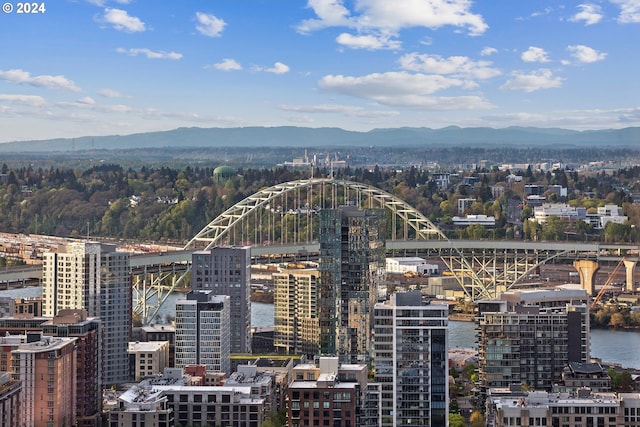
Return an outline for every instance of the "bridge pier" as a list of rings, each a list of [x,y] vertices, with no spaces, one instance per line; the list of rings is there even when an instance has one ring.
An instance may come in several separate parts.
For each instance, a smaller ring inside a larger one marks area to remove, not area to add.
[[[596,295],[595,288],[595,280],[594,282],[595,275],[599,268],[599,264],[595,261],[589,260],[575,260],[573,264],[579,274],[581,287],[586,290],[589,295]]]
[[[626,259],[623,261],[625,266],[626,272],[626,291],[630,292],[634,292],[635,288],[633,279],[633,275],[636,264],[636,261],[630,260],[626,260]]]

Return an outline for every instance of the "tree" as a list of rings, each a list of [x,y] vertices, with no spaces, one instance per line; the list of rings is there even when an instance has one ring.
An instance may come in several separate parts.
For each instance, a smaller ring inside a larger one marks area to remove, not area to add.
[[[474,410],[471,415],[470,417],[470,421],[471,427],[484,427],[485,423],[484,421],[484,417],[481,411],[477,410]]]
[[[450,414],[449,417],[449,427],[466,427],[467,424],[465,419],[462,415],[458,414]]]

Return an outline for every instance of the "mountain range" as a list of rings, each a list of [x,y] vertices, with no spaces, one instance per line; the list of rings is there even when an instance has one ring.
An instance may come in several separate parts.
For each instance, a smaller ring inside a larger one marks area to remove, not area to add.
[[[70,152],[92,150],[125,150],[145,148],[164,149],[211,148],[291,147],[308,148],[331,147],[415,147],[419,146],[436,147],[464,146],[469,147],[508,147],[585,148],[592,147],[625,148],[640,149],[640,127],[582,131],[554,128],[510,127],[497,129],[484,127],[464,128],[453,126],[439,129],[423,128],[392,128],[376,129],[365,132],[351,131],[337,128],[284,127],[204,128],[179,128],[172,130],[132,134],[128,135],[88,136],[73,138],[10,142],[0,144],[0,153],[33,153]]]

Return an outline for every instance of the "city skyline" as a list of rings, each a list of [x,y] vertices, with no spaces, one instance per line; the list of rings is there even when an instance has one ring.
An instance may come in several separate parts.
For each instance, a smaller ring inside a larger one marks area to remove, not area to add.
[[[524,1],[505,4],[462,0],[416,0],[390,3],[383,0],[339,0],[220,2],[160,2],[120,0],[79,0],[37,3],[45,6],[35,14],[19,13],[14,2],[0,16],[0,127],[0,142],[94,135],[126,134],[184,127],[300,126],[369,130],[382,127],[513,126],[563,127],[576,130],[640,126],[640,117],[632,51],[640,18],[640,6],[634,0],[615,0],[584,2]]]

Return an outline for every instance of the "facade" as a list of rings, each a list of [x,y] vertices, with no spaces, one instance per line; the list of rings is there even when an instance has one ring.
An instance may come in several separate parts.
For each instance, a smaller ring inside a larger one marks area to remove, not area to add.
[[[168,367],[175,367],[175,328],[173,325],[163,324],[152,324],[140,328],[141,341],[145,342],[152,341],[169,341],[169,352]]]
[[[566,220],[573,221],[586,219],[586,208],[580,207],[573,207],[567,204],[561,203],[544,203],[540,206],[534,207],[534,216],[531,220],[538,222],[540,224],[544,223],[550,217],[555,217]]]
[[[459,227],[466,227],[472,225],[479,225],[485,227],[495,227],[496,222],[494,216],[481,215],[467,215],[463,217],[455,216],[452,219],[454,226]]]
[[[553,392],[575,393],[578,389],[587,388],[595,392],[607,392],[611,390],[611,378],[603,367],[598,363],[587,363],[571,362],[564,369],[562,375],[562,381],[553,385]]]
[[[317,292],[319,275],[318,270],[286,270],[272,275],[274,282],[274,345],[279,353],[292,354],[304,354],[310,356],[318,354],[319,350],[319,328]]]
[[[162,374],[168,365],[169,359],[169,341],[150,341],[148,342],[130,342],[128,352],[130,356],[131,368],[130,370],[135,380],[140,381],[148,376]]]
[[[320,353],[326,355],[338,355],[341,362],[352,363],[367,363],[371,358],[371,330],[373,313],[371,309],[380,296],[384,295],[385,265],[385,211],[381,209],[360,210],[353,206],[347,206],[337,209],[321,210],[320,215],[320,253],[319,270],[320,276],[319,297]]]
[[[24,427],[76,426],[76,395],[77,377],[76,338],[57,338],[41,336],[39,340],[29,341],[32,337],[28,334],[24,342],[16,347],[11,353],[11,361],[12,379],[22,382],[22,390],[20,398],[20,422],[15,426]]]
[[[416,257],[388,257],[386,260],[386,269],[387,273],[414,273],[431,275],[435,275],[439,274],[439,266],[436,264],[428,264],[424,258]]]
[[[78,427],[97,427],[101,425],[102,392],[103,362],[103,327],[99,318],[87,318],[86,310],[73,310],[63,309],[51,320],[42,324],[42,334],[54,337],[74,337],[76,348],[76,420]]]
[[[485,387],[508,387],[512,384],[524,384],[538,390],[550,391],[554,383],[561,382],[564,368],[571,362],[585,363],[589,361],[590,353],[589,326],[589,308],[585,290],[568,287],[563,289],[522,291],[503,293],[500,301],[479,301],[480,314],[478,332],[479,364],[480,379]]]
[[[293,427],[331,425],[348,426],[353,427],[362,425],[365,419],[364,409],[366,400],[367,384],[367,366],[362,364],[340,364],[338,357],[320,357],[318,364],[305,364],[297,365],[293,370],[293,380],[289,385],[287,397],[288,426]]]
[[[393,294],[389,302],[375,304],[374,312],[374,359],[375,381],[381,385],[381,426],[403,426],[407,425],[434,426],[444,426],[448,425],[448,304],[432,304],[423,300],[420,291],[410,292]]]
[[[12,380],[10,372],[0,372],[0,425],[5,426],[18,426],[20,421],[19,417],[20,413],[20,394],[22,386],[21,382],[17,380]]]
[[[550,393],[538,391],[513,394],[505,393],[494,398],[490,398],[487,405],[488,425],[495,427],[520,426],[524,427],[541,426],[556,426],[577,427],[581,426],[616,427],[620,426],[631,427],[640,427],[640,420],[637,414],[640,414],[640,393],[593,393],[588,389],[581,389],[574,393]]]
[[[45,252],[43,260],[43,314],[47,317],[54,317],[61,309],[85,309],[90,317],[99,317],[104,325],[104,384],[109,386],[128,381],[129,369],[127,349],[132,327],[132,293],[130,275],[129,253],[116,251],[114,245],[78,241],[65,245],[59,245],[57,252]]]
[[[210,291],[215,295],[226,295],[230,296],[231,330],[231,353],[251,353],[251,305],[250,296],[251,292],[250,285],[251,252],[250,247],[246,247],[215,247],[207,251],[197,251],[193,253],[192,258],[191,288],[195,291],[200,290]]]
[[[193,291],[187,295],[187,299],[176,301],[176,367],[183,368],[188,365],[205,365],[208,371],[230,373],[230,297],[223,295],[212,295],[210,291]]]
[[[458,215],[464,215],[465,211],[469,210],[473,204],[477,201],[475,198],[461,198],[457,200],[457,209]]]

